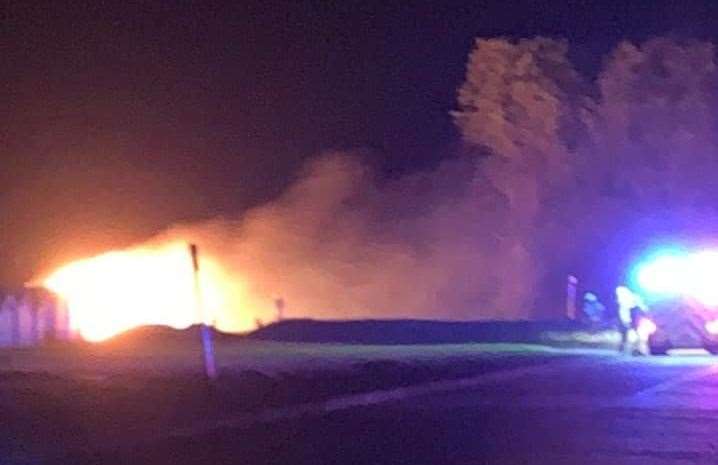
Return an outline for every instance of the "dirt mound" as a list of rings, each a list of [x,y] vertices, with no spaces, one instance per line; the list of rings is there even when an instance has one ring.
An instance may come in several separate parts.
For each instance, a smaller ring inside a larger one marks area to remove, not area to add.
[[[194,325],[184,329],[176,329],[166,326],[155,325],[137,327],[119,334],[101,343],[106,346],[120,344],[124,346],[136,344],[151,344],[156,343],[171,344],[175,343],[182,344],[192,341],[199,341],[201,337],[199,325]],[[212,328],[211,332],[214,339],[226,339],[239,338],[240,336],[224,333]]]

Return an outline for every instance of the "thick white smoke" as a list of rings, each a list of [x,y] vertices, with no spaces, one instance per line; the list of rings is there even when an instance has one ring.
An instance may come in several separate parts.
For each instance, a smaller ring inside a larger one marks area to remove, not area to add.
[[[350,154],[330,153],[308,162],[302,175],[277,200],[250,210],[239,219],[218,219],[200,224],[175,226],[156,238],[153,243],[179,239],[196,242],[205,255],[220,263],[239,283],[222,314],[217,316],[220,327],[246,326],[248,320],[271,321],[275,316],[274,301],[280,297],[286,302],[285,316],[325,318],[392,318],[403,317],[469,319],[527,317],[526,310],[512,305],[514,291],[506,283],[522,281],[520,276],[506,276],[513,272],[503,257],[502,231],[506,203],[475,175],[475,160],[467,158],[445,162],[437,170],[407,176],[398,180],[378,182],[372,172],[358,158]]]

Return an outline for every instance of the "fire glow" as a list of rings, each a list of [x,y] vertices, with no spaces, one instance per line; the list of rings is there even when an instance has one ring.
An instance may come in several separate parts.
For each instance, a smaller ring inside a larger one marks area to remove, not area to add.
[[[231,279],[216,262],[206,257],[200,257],[200,307],[194,289],[192,260],[185,242],[175,242],[155,247],[141,247],[124,251],[109,252],[98,256],[73,262],[59,268],[42,280],[44,286],[59,295],[68,306],[71,328],[88,341],[102,341],[124,331],[143,325],[163,325],[178,329],[185,328],[202,320],[209,324],[215,323],[218,315],[226,306],[227,288],[232,286]]]

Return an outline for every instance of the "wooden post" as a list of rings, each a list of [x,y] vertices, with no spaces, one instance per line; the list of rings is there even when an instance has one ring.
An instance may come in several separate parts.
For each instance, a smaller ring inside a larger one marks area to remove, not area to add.
[[[40,338],[39,335],[39,310],[37,306],[37,302],[32,302],[28,305],[28,309],[30,314],[30,332],[29,339],[28,343],[33,346],[38,344]]]
[[[279,298],[275,299],[276,319],[277,322],[281,322],[284,318],[284,314],[285,302],[283,298],[279,297]]]
[[[0,313],[7,313],[9,316],[9,344],[13,347],[19,345],[19,329],[18,304],[14,296],[8,294],[0,303]]]
[[[566,305],[566,315],[568,319],[575,320],[576,318],[576,302],[578,279],[573,275],[568,275],[567,282]]]
[[[202,342],[204,363],[205,371],[208,379],[212,380],[216,379],[217,375],[211,328],[206,324],[201,292],[199,269],[198,249],[195,244],[189,244],[192,259],[194,282],[194,292],[197,310],[200,320],[200,329]]]
[[[46,297],[43,303],[42,310],[43,308],[43,316],[45,320],[45,325],[43,337],[44,340],[53,342],[58,340],[57,322],[57,311],[56,307],[50,299],[49,297]]]
[[[18,301],[14,297],[10,297],[11,325],[11,342],[12,346],[16,347],[21,344],[20,317],[20,305]]]

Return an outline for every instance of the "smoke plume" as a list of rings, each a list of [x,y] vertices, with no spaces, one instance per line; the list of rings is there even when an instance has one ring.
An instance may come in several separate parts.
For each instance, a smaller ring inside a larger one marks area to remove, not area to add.
[[[200,224],[180,225],[172,228],[151,241],[159,243],[179,239],[197,243],[205,256],[218,263],[232,276],[236,286],[227,292],[229,307],[216,317],[219,327],[227,329],[242,329],[257,319],[266,322],[274,319],[274,300],[281,297],[286,303],[285,316],[324,318],[396,318],[401,317],[466,319],[526,317],[519,309],[506,307],[499,284],[505,269],[500,266],[501,220],[505,202],[476,175],[475,159],[468,157],[446,161],[433,171],[409,175],[397,180],[381,181],[358,157],[344,153],[329,153],[311,160],[296,181],[276,200],[253,209],[237,219],[217,219]]]

